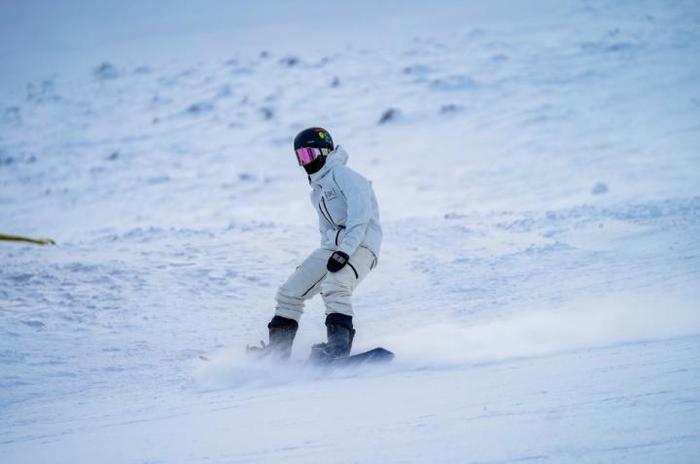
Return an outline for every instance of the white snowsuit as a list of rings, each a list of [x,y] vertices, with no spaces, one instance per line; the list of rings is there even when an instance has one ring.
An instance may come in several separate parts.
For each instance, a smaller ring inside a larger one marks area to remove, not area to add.
[[[353,316],[351,296],[356,287],[377,264],[382,238],[377,201],[370,182],[347,166],[348,153],[339,146],[327,156],[326,165],[308,178],[313,189],[310,195],[312,203],[318,214],[321,246],[310,254],[279,289],[276,295],[276,315],[298,321],[302,315],[305,302],[320,292],[326,307],[326,314],[337,313]],[[342,251],[350,256],[349,262],[339,272],[331,273],[326,270],[327,261],[334,251]]]

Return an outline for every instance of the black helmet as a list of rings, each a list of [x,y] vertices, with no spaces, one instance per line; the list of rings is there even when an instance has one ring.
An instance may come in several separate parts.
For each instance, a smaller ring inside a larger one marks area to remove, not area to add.
[[[295,150],[306,147],[312,148],[327,149],[330,153],[334,148],[334,143],[329,133],[325,129],[317,127],[311,127],[313,128],[308,128],[298,133],[294,140],[294,148]]]

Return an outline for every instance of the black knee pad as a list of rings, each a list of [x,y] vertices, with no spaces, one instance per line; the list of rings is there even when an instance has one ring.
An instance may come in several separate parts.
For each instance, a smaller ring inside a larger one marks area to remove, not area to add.
[[[341,326],[347,328],[348,330],[353,331],[352,317],[344,314],[336,313],[332,313],[327,315],[325,323],[326,326],[335,325]]]

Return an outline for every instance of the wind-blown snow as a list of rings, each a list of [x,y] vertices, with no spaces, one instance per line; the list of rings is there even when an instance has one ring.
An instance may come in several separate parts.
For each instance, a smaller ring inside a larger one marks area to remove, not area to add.
[[[698,462],[700,458],[700,151],[700,7],[693,1],[431,2],[268,2],[102,2],[37,0],[0,4],[0,232],[54,238],[58,247],[38,247],[0,241],[0,449],[3,462],[566,462]],[[324,337],[322,303],[309,304],[290,366],[253,363],[243,355],[244,346],[265,338],[276,288],[318,242],[316,219],[307,199],[308,185],[289,148],[296,131],[311,125],[325,126],[350,154],[350,165],[372,179],[380,204],[385,237],[380,264],[355,294],[356,350],[382,345],[397,352],[391,366],[332,371],[302,365],[311,345]]]

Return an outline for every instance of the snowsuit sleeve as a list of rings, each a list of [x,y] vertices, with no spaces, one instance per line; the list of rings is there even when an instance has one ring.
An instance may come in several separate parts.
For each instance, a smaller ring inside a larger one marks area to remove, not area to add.
[[[346,229],[338,249],[352,256],[365,237],[366,231],[371,218],[371,189],[369,181],[350,169],[347,168],[343,169],[336,169],[334,172],[334,179],[345,199],[347,204],[347,208]]]

